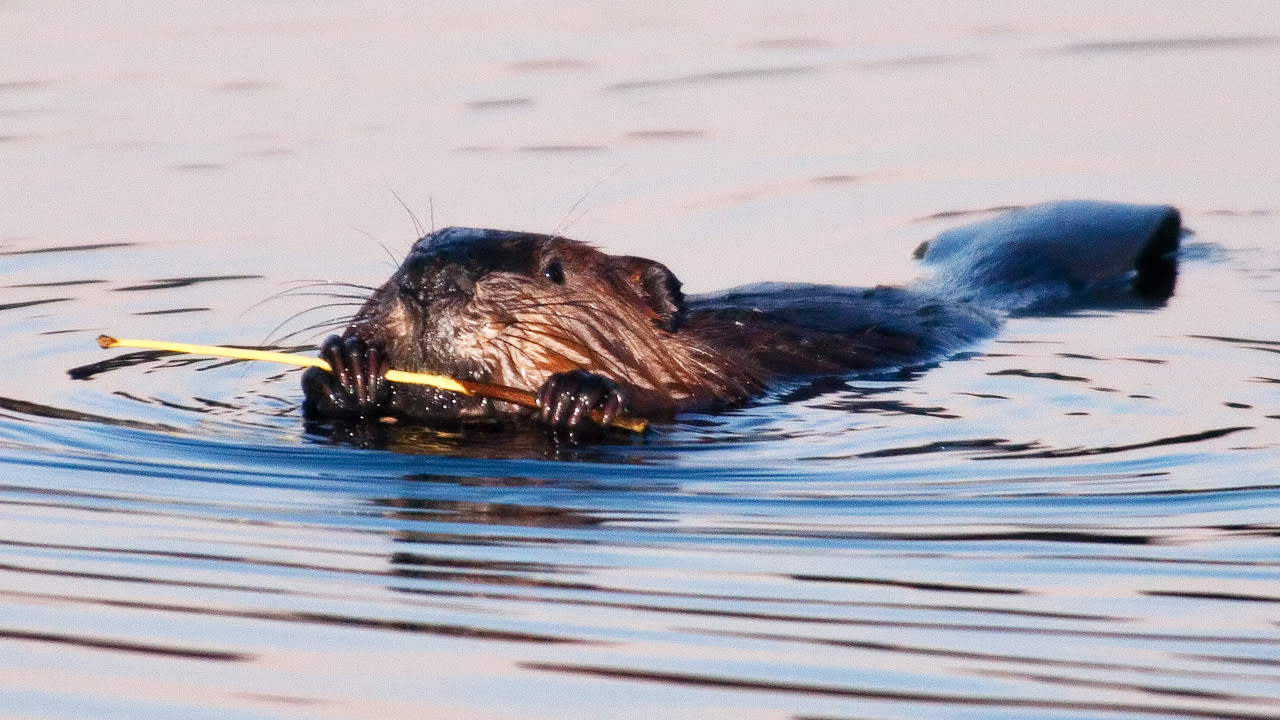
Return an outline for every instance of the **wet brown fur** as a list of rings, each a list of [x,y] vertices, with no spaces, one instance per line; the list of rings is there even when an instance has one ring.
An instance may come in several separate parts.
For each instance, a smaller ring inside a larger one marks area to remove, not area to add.
[[[511,232],[509,241],[486,247],[455,262],[422,262],[425,272],[415,267],[414,255],[429,259],[433,246],[420,244],[396,273],[370,297],[347,331],[384,348],[393,366],[410,371],[438,372],[526,389],[537,389],[553,373],[581,369],[613,379],[630,387],[632,410],[643,415],[742,403],[765,388],[762,373],[743,357],[717,348],[694,333],[682,332],[683,299],[678,282],[663,265],[642,258],[607,255],[584,243],[554,236]],[[547,278],[547,267],[557,264],[563,283]],[[472,260],[482,263],[478,268],[467,267]]]

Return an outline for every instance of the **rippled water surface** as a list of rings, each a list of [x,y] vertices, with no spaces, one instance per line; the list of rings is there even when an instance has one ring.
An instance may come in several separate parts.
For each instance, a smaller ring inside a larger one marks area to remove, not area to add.
[[[1266,718],[1280,716],[1280,108],[1280,26],[1271,3],[1073,3],[1069,9],[1006,3],[645,4],[435,3],[430,11],[336,3],[146,3],[124,10],[79,4],[3,2],[0,14],[0,356],[0,716],[19,718],[472,718]],[[1161,309],[1010,319],[1000,335],[932,368],[781,390],[751,408],[662,425],[644,439],[560,449],[535,436],[396,434],[385,451],[331,444],[301,427],[297,373],[268,366],[98,351],[96,334],[313,348],[317,333],[285,334],[340,314],[298,284],[312,279],[378,283],[417,234],[397,195],[424,227],[463,224],[563,231],[609,250],[663,259],[695,293],[764,278],[866,285],[908,281],[914,245],[989,208],[1074,197],[1177,204],[1189,228],[1175,296]],[[76,381],[66,371],[110,360]]]

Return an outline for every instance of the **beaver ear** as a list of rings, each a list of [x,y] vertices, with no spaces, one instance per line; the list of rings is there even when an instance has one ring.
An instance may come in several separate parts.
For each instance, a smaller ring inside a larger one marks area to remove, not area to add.
[[[654,314],[653,321],[655,326],[670,332],[675,332],[681,327],[686,312],[684,295],[681,289],[682,284],[670,270],[663,264],[643,258],[627,256],[616,258],[626,275],[645,300]]]

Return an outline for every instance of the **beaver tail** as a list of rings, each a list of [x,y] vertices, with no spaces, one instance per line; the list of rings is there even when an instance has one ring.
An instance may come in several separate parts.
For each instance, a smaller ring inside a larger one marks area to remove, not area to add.
[[[923,285],[936,293],[1012,313],[1023,314],[1059,312],[1085,306],[1118,307],[1159,304],[1172,295],[1176,279],[1176,251],[1183,233],[1178,209],[1165,205],[1137,205],[1090,201],[1063,201],[1024,207],[990,219],[945,231],[916,251],[917,257],[935,272]]]

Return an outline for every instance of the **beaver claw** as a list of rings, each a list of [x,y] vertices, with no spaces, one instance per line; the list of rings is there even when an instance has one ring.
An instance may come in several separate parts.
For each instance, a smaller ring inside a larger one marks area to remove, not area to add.
[[[326,361],[332,370],[327,372],[319,368],[310,368],[303,374],[302,383],[305,397],[304,410],[310,415],[376,417],[389,412],[392,395],[391,385],[384,377],[391,364],[379,348],[369,346],[362,338],[330,336],[321,345],[320,358]]]
[[[591,417],[592,410],[598,409],[601,413],[600,425],[606,427],[629,407],[630,397],[628,390],[608,378],[579,369],[551,375],[537,393],[537,402],[542,422],[553,428],[576,431],[591,427],[594,423]]]

